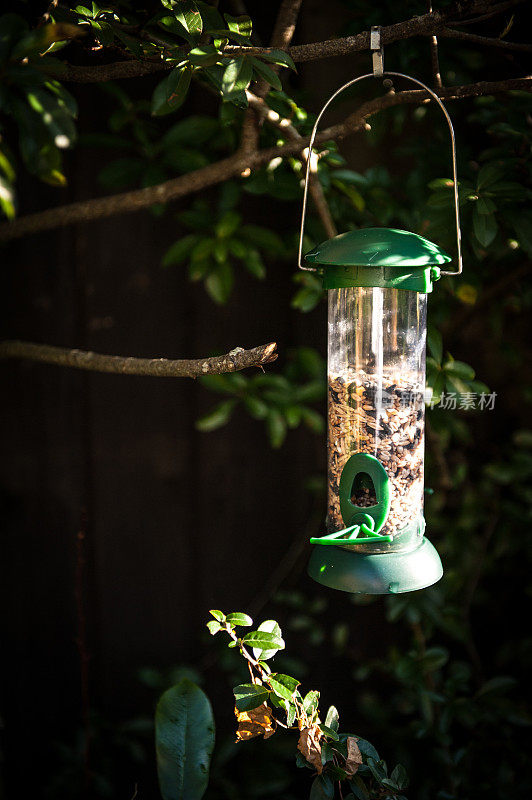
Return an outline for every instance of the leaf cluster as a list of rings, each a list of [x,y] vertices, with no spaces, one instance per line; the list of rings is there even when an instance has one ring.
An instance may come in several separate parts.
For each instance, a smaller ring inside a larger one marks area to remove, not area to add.
[[[373,798],[388,798],[392,800],[405,800],[402,790],[409,784],[405,769],[398,764],[390,774],[385,762],[381,760],[373,745],[357,736],[339,731],[339,713],[333,705],[328,709],[324,722],[320,719],[319,692],[313,689],[303,694],[300,690],[301,682],[292,676],[272,671],[269,663],[285,645],[279,624],[274,620],[266,620],[255,629],[241,635],[237,628],[253,626],[253,621],[247,614],[239,612],[227,614],[214,609],[207,626],[212,636],[225,632],[231,638],[227,647],[237,649],[246,661],[252,682],[234,686],[235,712],[239,726],[237,733],[237,741],[262,736],[269,739],[279,727],[299,732],[296,761],[297,766],[311,770],[315,775],[310,792],[310,800],[334,798],[336,785],[345,785],[350,793],[348,797],[369,800]]]
[[[267,373],[250,376],[239,373],[204,376],[199,381],[210,390],[228,397],[197,421],[196,426],[201,431],[213,431],[226,424],[239,405],[253,418],[264,422],[272,447],[277,448],[282,445],[288,430],[304,425],[316,433],[323,433],[324,421],[322,415],[312,405],[325,397],[324,361],[314,349],[301,347],[290,352],[288,362],[281,375]]]

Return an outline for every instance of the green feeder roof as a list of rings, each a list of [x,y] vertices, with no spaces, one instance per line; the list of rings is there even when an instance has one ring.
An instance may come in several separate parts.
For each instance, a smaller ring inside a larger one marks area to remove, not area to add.
[[[451,261],[451,257],[436,245],[423,237],[407,231],[384,228],[366,228],[346,232],[323,242],[306,254],[305,260],[310,263],[324,265],[383,267],[420,267],[443,264]]]
[[[323,242],[305,255],[306,263],[317,265],[325,289],[348,287],[354,286],[392,288],[422,292],[432,292],[433,282],[440,278],[439,265],[451,261],[451,257],[432,242],[414,233],[395,229],[381,228],[365,228],[344,233]]]

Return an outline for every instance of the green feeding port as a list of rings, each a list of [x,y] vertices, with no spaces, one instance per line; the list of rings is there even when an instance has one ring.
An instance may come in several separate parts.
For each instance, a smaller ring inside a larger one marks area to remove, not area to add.
[[[403,230],[383,228],[367,228],[343,233],[316,246],[304,257],[307,264],[316,266],[321,272],[324,289],[345,288],[352,286],[392,288],[428,293],[433,290],[433,282],[440,278],[440,266],[453,260],[439,246],[419,235]]]

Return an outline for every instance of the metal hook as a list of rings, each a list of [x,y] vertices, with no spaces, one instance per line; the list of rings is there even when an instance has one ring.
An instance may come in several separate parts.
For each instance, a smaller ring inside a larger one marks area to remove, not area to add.
[[[304,266],[302,262],[304,230],[308,198],[308,190],[312,156],[312,150],[319,124],[326,110],[339,94],[351,86],[367,78],[380,77],[398,77],[411,81],[425,90],[435,101],[443,112],[448,125],[451,141],[452,170],[457,248],[458,269],[454,271],[441,271],[440,275],[461,275],[463,270],[462,259],[459,202],[458,189],[456,146],[454,129],[449,115],[444,105],[436,93],[422,82],[415,78],[398,72],[384,71],[380,74],[376,73],[369,73],[351,80],[336,90],[322,108],[317,117],[312,130],[308,147],[306,172],[303,196],[301,221],[298,254],[298,268],[305,271],[316,272],[315,268]],[[373,58],[378,57],[382,58],[382,48],[380,44],[380,30],[376,28],[379,32],[379,52],[373,52]]]
[[[384,58],[380,26],[372,26],[370,33],[370,48],[372,55],[373,75],[376,77],[382,77],[384,72]]]

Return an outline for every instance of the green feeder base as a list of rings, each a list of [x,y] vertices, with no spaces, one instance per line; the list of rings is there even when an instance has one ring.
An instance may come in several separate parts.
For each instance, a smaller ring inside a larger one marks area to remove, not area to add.
[[[397,594],[422,589],[435,583],[443,576],[443,568],[437,551],[428,539],[423,538],[419,546],[413,550],[400,552],[370,553],[362,553],[340,547],[315,545],[308,566],[308,574],[319,583],[328,587],[352,593],[371,594]]]

